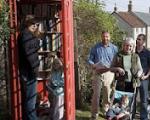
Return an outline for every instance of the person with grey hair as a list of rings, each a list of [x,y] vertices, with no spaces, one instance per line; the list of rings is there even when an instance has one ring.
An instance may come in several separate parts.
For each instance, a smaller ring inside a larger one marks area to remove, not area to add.
[[[115,73],[115,80],[117,80],[117,82],[116,89],[121,91],[130,92],[135,92],[135,87],[139,87],[140,85],[140,79],[142,76],[143,71],[140,60],[139,56],[135,52],[135,42],[132,37],[128,37],[123,40],[122,47],[121,51],[115,56],[113,62],[112,61],[112,66],[109,68],[107,69]],[[136,102],[134,102],[133,113],[132,119],[133,119],[136,111]]]
[[[123,41],[122,45],[122,49],[123,51],[131,53],[135,52],[135,49],[136,43],[132,37],[126,37]],[[124,50],[125,44],[127,43],[131,45],[132,45],[132,49],[128,50]]]
[[[111,66],[110,71],[115,72],[116,74],[115,76],[118,81],[117,85],[117,89],[120,90],[128,92],[133,92],[134,90],[135,84],[133,84],[135,79],[140,78],[143,72],[143,71],[140,60],[139,55],[134,52],[135,46],[135,41],[130,37],[126,37],[122,44],[122,50],[115,56]],[[139,81],[136,81],[136,86],[139,86]]]
[[[144,45],[146,38],[147,37],[143,34],[139,34],[137,37],[136,44],[136,52],[139,56],[141,61],[142,69],[143,67],[143,72],[141,78],[141,86],[139,87],[140,97],[141,104],[139,105],[141,106],[140,109],[140,119],[143,120],[148,120],[147,113],[148,115],[147,111],[147,107],[148,103],[147,98],[148,100],[148,87],[149,83],[150,69],[150,52],[147,48],[146,49]]]

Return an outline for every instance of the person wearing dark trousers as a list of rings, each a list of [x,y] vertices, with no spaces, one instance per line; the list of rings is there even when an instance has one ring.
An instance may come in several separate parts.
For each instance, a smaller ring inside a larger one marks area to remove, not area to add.
[[[141,84],[139,88],[140,96],[140,102],[141,100],[140,109],[140,120],[148,120],[147,113],[148,115],[147,111],[148,99],[148,87],[149,83],[150,67],[150,52],[149,50],[145,48],[144,44],[146,40],[146,36],[144,34],[140,34],[137,36],[136,43],[136,52],[139,56],[141,61],[141,64],[143,69],[143,73],[141,79]]]
[[[22,107],[23,113],[22,112],[23,118],[23,120],[37,120],[36,110],[35,105],[36,105],[37,89],[37,80],[36,78],[38,73],[39,61],[40,63],[38,56],[39,44],[39,40],[37,36],[38,27],[38,23],[33,15],[27,15],[24,22],[24,27],[20,33],[18,37],[18,49],[19,65],[19,69],[21,84],[22,103]]]

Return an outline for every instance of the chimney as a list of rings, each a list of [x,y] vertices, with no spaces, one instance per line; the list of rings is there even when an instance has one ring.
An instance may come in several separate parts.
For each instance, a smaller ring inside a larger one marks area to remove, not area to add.
[[[117,9],[116,4],[115,2],[114,12],[117,12]]]
[[[132,10],[132,2],[133,1],[129,0],[128,8],[128,12],[131,12]]]

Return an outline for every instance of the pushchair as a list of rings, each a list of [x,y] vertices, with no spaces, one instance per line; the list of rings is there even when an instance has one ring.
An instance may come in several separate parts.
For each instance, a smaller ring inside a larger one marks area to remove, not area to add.
[[[147,111],[148,113],[148,119],[150,120],[150,98],[149,96],[148,101]],[[150,93],[149,91],[149,95],[150,97]]]
[[[134,90],[133,92],[127,92],[120,90],[116,89],[118,88],[116,87],[118,82],[117,81],[116,79],[114,86],[115,88],[113,94],[111,98],[111,103],[112,103],[110,107],[111,110],[111,106],[112,108],[115,104],[120,102],[122,98],[122,96],[127,96],[129,101],[128,105],[126,110],[128,111],[128,116],[127,114],[128,117],[124,119],[120,119],[123,120],[133,120],[133,118],[135,113],[135,109],[136,105],[135,107],[136,103],[135,105],[136,100],[135,102],[136,96],[136,90],[137,92],[136,88],[137,88],[135,85]],[[106,119],[107,117],[107,111],[106,113]],[[113,110],[113,112],[117,112],[115,111]],[[112,120],[114,120],[113,118]],[[112,112],[111,113],[112,115]]]

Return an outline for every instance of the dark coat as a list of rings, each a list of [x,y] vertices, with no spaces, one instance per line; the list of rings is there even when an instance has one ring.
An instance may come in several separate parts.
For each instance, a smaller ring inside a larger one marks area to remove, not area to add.
[[[38,38],[34,36],[31,32],[26,29],[22,31],[18,37],[18,51],[19,63],[19,67],[21,74],[27,75],[31,76],[31,77],[36,75],[37,69],[39,66],[40,61],[39,60],[38,56],[38,52],[40,45],[39,47],[39,42]]]

